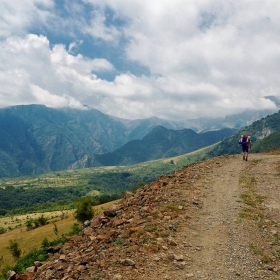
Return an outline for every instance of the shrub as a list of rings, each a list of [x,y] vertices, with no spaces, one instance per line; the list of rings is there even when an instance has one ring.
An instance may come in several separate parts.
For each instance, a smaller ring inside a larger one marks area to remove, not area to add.
[[[47,224],[48,218],[47,218],[42,215],[37,219],[40,225],[43,226]]]
[[[7,248],[11,253],[14,258],[17,259],[20,257],[21,253],[21,249],[19,247],[18,242],[11,240],[9,240],[9,246]]]
[[[79,233],[82,229],[77,223],[74,223],[71,228],[71,231],[67,234],[70,236],[72,236]]]
[[[32,266],[34,263],[34,261],[43,261],[47,259],[48,257],[48,253],[43,249],[38,249],[40,250],[35,250],[29,253],[23,257],[19,259],[14,267],[14,271],[18,272],[23,271],[28,267]]]
[[[25,225],[27,226],[27,230],[32,230],[33,228],[33,219],[32,218],[28,218],[30,219],[26,220]]]
[[[75,220],[76,218],[79,222],[83,223],[88,220],[92,219],[94,215],[94,212],[92,208],[92,202],[90,198],[82,198],[78,200],[75,215]]]

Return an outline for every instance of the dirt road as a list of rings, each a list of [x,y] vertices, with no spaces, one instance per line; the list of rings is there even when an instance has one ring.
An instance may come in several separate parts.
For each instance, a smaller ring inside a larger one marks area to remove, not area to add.
[[[216,160],[215,167],[211,166],[211,173],[207,173],[194,183],[199,190],[198,195],[201,202],[201,207],[192,217],[189,224],[181,227],[178,242],[182,244],[187,241],[187,246],[182,254],[188,257],[184,270],[176,273],[166,274],[165,279],[206,279],[210,280],[228,279],[279,279],[280,265],[280,245],[279,241],[280,227],[280,156],[251,154],[248,162],[242,160],[240,156],[231,156],[227,158],[222,157]]]
[[[187,279],[196,280],[234,280],[263,279],[280,280],[280,155],[264,154],[251,154],[248,162],[242,160],[241,155],[225,156],[189,165],[169,175],[160,177],[154,182],[133,193],[129,193],[111,209],[101,214],[93,220],[90,226],[84,229],[82,233],[68,241],[61,249],[45,263],[40,265],[37,272],[32,279],[42,280],[51,279],[71,279],[90,280],[94,279],[127,280]]]

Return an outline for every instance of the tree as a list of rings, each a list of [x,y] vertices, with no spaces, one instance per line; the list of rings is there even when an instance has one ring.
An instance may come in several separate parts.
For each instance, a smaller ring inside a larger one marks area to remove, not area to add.
[[[9,240],[9,246],[6,248],[11,252],[12,256],[16,259],[20,259],[19,258],[21,254],[21,249],[19,247],[18,242],[11,240]]]
[[[43,226],[47,224],[48,218],[47,218],[42,215],[37,219],[40,225]]]
[[[93,215],[94,217],[94,212],[92,208],[92,200],[89,198],[82,198],[80,199],[79,199],[76,206],[75,219],[76,219],[80,222],[83,223],[88,220],[92,219]]]
[[[26,223],[27,229],[28,230],[32,230],[33,228],[33,219],[32,218],[28,218],[30,219],[26,220],[25,225]]]

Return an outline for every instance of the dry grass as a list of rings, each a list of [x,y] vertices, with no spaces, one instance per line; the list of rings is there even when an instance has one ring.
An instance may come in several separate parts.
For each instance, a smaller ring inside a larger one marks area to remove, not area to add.
[[[73,216],[73,213],[69,213],[68,217],[64,220],[60,220],[57,218],[51,219],[47,225],[28,231],[25,225],[23,225],[15,229],[0,235],[0,259],[3,255],[3,261],[1,264],[2,268],[7,266],[11,266],[15,264],[14,260],[11,254],[7,249],[9,245],[9,240],[15,240],[18,242],[19,246],[22,251],[23,255],[31,251],[32,250],[40,247],[44,238],[48,238],[48,240],[52,240],[57,239],[53,229],[54,227],[54,221],[57,226],[59,237],[63,234],[67,234],[71,230],[71,226],[76,222]]]
[[[54,232],[54,222],[58,229],[58,236],[60,237],[70,232],[73,224],[77,222],[74,217],[74,210],[70,211],[64,211],[64,216],[62,220],[62,211],[48,212],[43,214],[46,217],[51,218],[48,224],[28,231],[24,223],[28,218],[40,217],[42,214],[38,213],[13,217],[5,218],[0,219],[0,225],[6,228],[11,225],[14,229],[5,233],[0,235],[0,268],[1,270],[8,266],[13,266],[15,262],[11,254],[7,249],[9,245],[9,240],[16,240],[18,243],[23,255],[31,251],[40,247],[44,238],[46,238],[51,241],[57,238]],[[93,208],[96,214],[111,206],[116,202],[110,202]]]
[[[248,174],[243,174],[243,175],[240,179],[240,183],[242,187],[243,187],[245,191],[240,196],[241,200],[244,204],[244,205],[239,215],[240,215],[241,218],[246,218],[251,220],[255,220],[259,222],[263,220],[264,216],[263,217],[263,212],[261,206],[265,198],[265,197],[258,195],[255,190],[255,185],[257,182],[256,178],[252,176],[246,175]]]
[[[0,227],[7,229],[10,227],[13,229],[22,225],[24,225],[27,220],[32,218],[34,219],[38,218],[43,215],[45,217],[49,219],[60,219],[64,214],[64,216],[73,213],[73,210],[66,210],[64,211],[58,211],[39,213],[35,213],[22,215],[18,215],[10,217],[4,217],[0,219]]]

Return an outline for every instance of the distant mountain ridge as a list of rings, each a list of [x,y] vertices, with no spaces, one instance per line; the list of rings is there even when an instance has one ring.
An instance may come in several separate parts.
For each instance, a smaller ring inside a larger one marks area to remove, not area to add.
[[[28,174],[37,174],[50,171],[81,168],[94,166],[99,160],[98,155],[107,154],[119,149],[130,141],[139,140],[146,136],[154,128],[158,125],[162,126],[168,129],[177,130],[188,129],[187,122],[178,122],[166,120],[154,117],[141,120],[126,120],[107,115],[95,109],[84,108],[86,110],[80,110],[67,108],[59,109],[49,108],[43,105],[19,105],[0,109],[0,178],[17,176]],[[192,126],[194,131],[203,130],[217,130],[224,126],[219,122],[215,124],[214,119],[209,119],[209,127],[204,119],[203,124],[197,119]],[[151,152],[151,158],[161,158],[166,155],[172,155],[171,148],[164,151],[159,148]],[[187,150],[187,148],[180,148],[177,144],[176,153]],[[228,126],[235,128],[234,122]],[[142,155],[143,158],[149,160],[149,157]],[[183,147],[186,144],[181,143]]]
[[[190,129],[174,130],[168,129],[162,126],[157,126],[141,140],[132,140],[120,148],[112,152],[96,156],[96,160],[95,165],[122,165],[135,164],[140,162],[176,156],[188,153],[210,145],[220,141],[233,134],[236,130],[227,128],[217,131],[213,131],[199,134]]]

